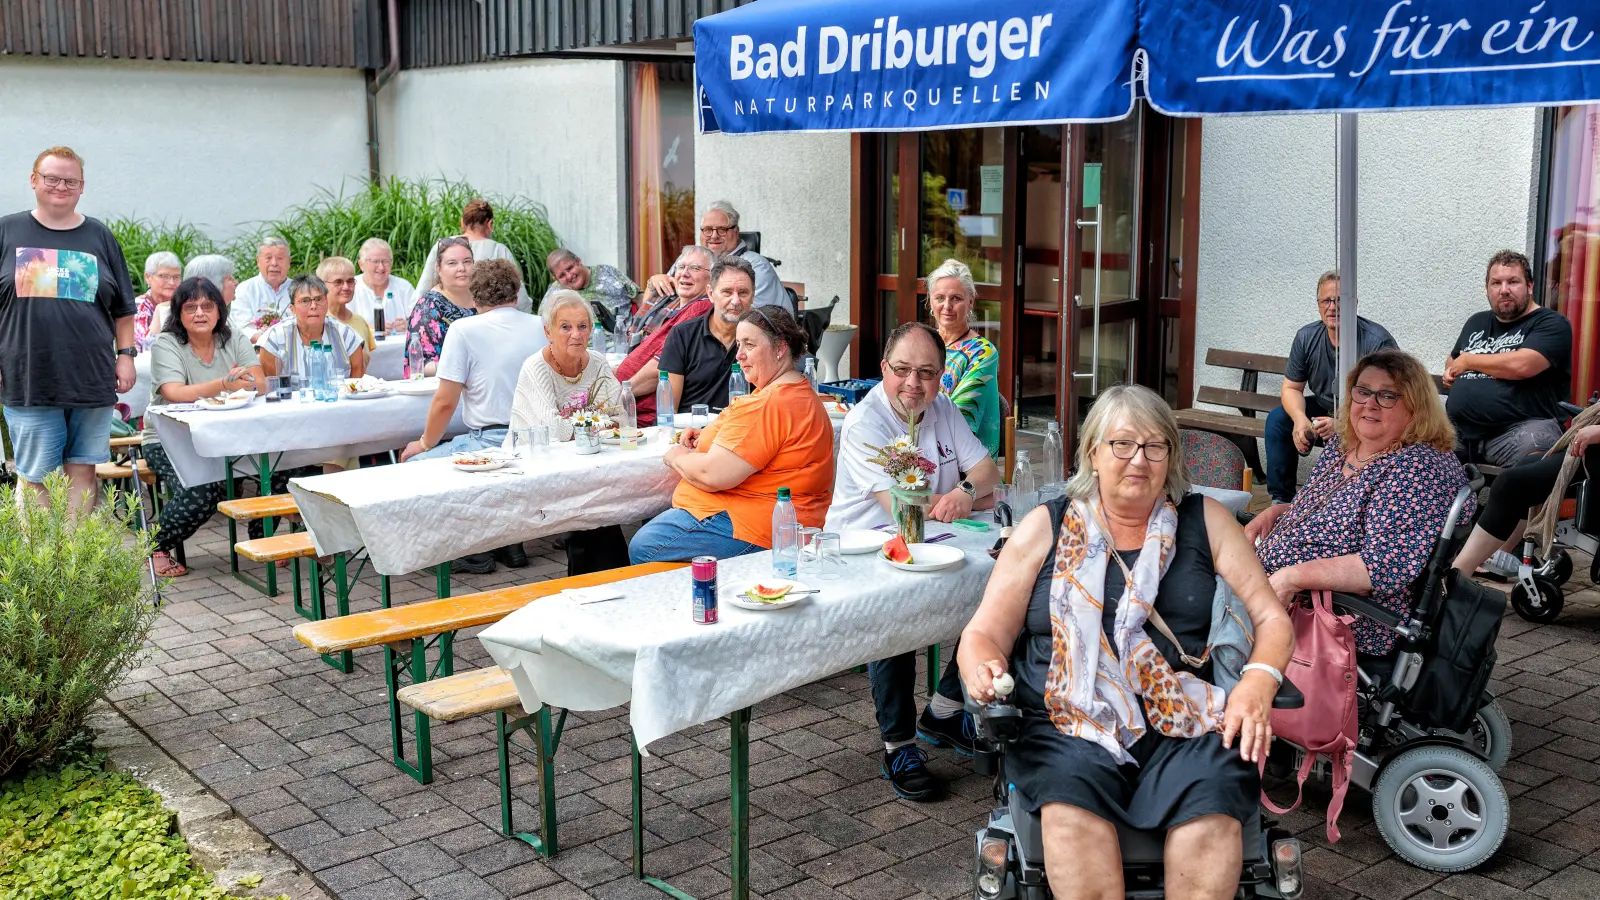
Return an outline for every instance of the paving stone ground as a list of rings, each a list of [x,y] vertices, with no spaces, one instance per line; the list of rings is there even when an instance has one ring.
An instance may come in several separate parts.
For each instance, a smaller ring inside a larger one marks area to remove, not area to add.
[[[350,676],[332,670],[290,635],[299,619],[285,598],[268,599],[227,574],[226,531],[217,519],[188,545],[191,574],[174,582],[146,659],[110,697],[132,721],[340,900],[650,898],[662,896],[631,878],[629,743],[625,709],[571,714],[556,762],[561,853],[549,861],[500,834],[493,722],[488,716],[434,728],[436,783],[422,786],[392,766],[381,650],[359,652]],[[1494,686],[1514,724],[1516,755],[1502,775],[1513,806],[1512,833],[1497,856],[1477,872],[1446,877],[1416,870],[1393,856],[1373,827],[1368,796],[1352,790],[1341,821],[1343,840],[1331,846],[1322,833],[1327,786],[1309,785],[1307,808],[1283,818],[1307,842],[1308,898],[1503,900],[1520,897],[1569,900],[1600,896],[1600,596],[1580,573],[1558,624],[1534,627],[1511,616],[1503,626]],[[878,775],[880,750],[866,676],[847,672],[758,705],[751,727],[753,893],[769,900],[941,900],[970,895],[971,835],[990,807],[990,783],[948,752],[930,750],[934,770],[954,780],[950,799],[923,806],[897,800]],[[728,896],[727,727],[713,723],[664,739],[645,763],[647,870],[706,900]],[[547,542],[529,542],[530,568],[456,579],[456,594],[560,576],[565,558]],[[526,753],[512,765],[520,826],[535,825],[534,765]],[[396,604],[433,597],[431,574],[394,582]],[[489,663],[471,631],[458,638],[458,670]],[[376,578],[368,571],[354,592],[354,610],[376,608]]]

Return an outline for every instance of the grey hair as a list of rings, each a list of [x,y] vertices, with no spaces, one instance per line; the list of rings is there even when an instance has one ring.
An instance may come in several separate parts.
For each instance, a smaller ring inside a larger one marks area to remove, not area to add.
[[[1317,292],[1319,295],[1324,285],[1329,282],[1340,282],[1341,278],[1340,273],[1336,270],[1329,270],[1321,275],[1317,282]]]
[[[289,294],[291,305],[302,292],[318,293],[326,297],[329,292],[325,282],[315,274],[304,274],[289,280]]]
[[[539,313],[547,330],[554,328],[559,310],[569,306],[578,306],[591,316],[589,304],[578,292],[566,289],[562,289],[551,294],[541,305]]]
[[[288,242],[282,237],[275,235],[269,235],[262,237],[258,244],[258,256],[260,251],[271,248],[280,247],[284,249],[286,253],[291,252]]]
[[[686,245],[682,249],[677,260],[682,261],[684,257],[692,254],[703,257],[707,269],[710,270],[715,262],[715,255],[708,249],[699,245]]]
[[[716,257],[710,275],[710,286],[714,288],[729,271],[742,273],[750,280],[753,290],[756,278],[753,267],[748,261],[741,257],[726,254]]]
[[[966,298],[970,303],[976,298],[976,292],[973,277],[969,266],[955,259],[948,259],[928,274],[926,281],[930,294],[936,281],[947,278],[956,278],[959,282]]]
[[[149,255],[144,264],[143,274],[147,277],[154,274],[161,268],[176,268],[181,271],[183,267],[182,262],[178,255],[170,251],[158,251]]]
[[[738,212],[729,201],[723,200],[718,200],[711,203],[708,208],[707,212],[715,211],[723,213],[729,219],[729,224],[736,233],[739,229],[740,217]]]
[[[370,237],[363,242],[358,250],[357,260],[365,257],[370,250],[381,249],[390,253],[392,258],[393,252],[391,245],[384,239],[380,237]]]
[[[1169,446],[1165,491],[1175,503],[1181,501],[1190,489],[1191,477],[1181,451],[1181,434],[1175,415],[1164,399],[1154,391],[1141,385],[1117,384],[1107,389],[1096,399],[1083,424],[1076,456],[1076,469],[1067,483],[1066,494],[1073,499],[1088,501],[1098,497],[1100,486],[1090,455],[1096,448],[1103,447],[1106,433],[1115,425],[1122,424],[1157,431]]]
[[[218,254],[208,254],[193,258],[183,270],[184,279],[199,277],[207,279],[220,291],[225,280],[235,276],[236,270],[234,262],[228,257]]]
[[[560,247],[550,252],[546,259],[546,268],[553,271],[557,266],[570,261],[580,261],[580,257],[570,249],[564,247]]]

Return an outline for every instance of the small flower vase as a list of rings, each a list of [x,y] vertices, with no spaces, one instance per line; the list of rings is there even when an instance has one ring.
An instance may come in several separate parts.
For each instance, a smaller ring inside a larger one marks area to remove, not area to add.
[[[907,544],[920,543],[924,542],[924,531],[926,507],[931,496],[931,490],[926,488],[918,490],[905,490],[898,488],[890,489],[894,517],[898,532]]]
[[[580,455],[590,455],[600,453],[602,448],[599,435],[594,426],[588,425],[575,425],[574,430],[574,437],[576,452]]]

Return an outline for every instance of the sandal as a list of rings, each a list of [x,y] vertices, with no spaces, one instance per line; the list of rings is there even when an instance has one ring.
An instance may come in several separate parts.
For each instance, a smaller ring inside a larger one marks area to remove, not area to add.
[[[188,574],[186,567],[179,563],[166,552],[157,552],[151,555],[157,577],[168,578],[178,577]]]

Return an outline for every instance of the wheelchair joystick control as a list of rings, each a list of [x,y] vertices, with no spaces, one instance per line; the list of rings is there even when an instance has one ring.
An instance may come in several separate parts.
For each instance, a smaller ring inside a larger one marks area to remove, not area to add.
[[[1003,673],[993,678],[993,687],[997,701],[1003,701],[1014,691],[1015,683],[1013,676],[1008,673]]]

